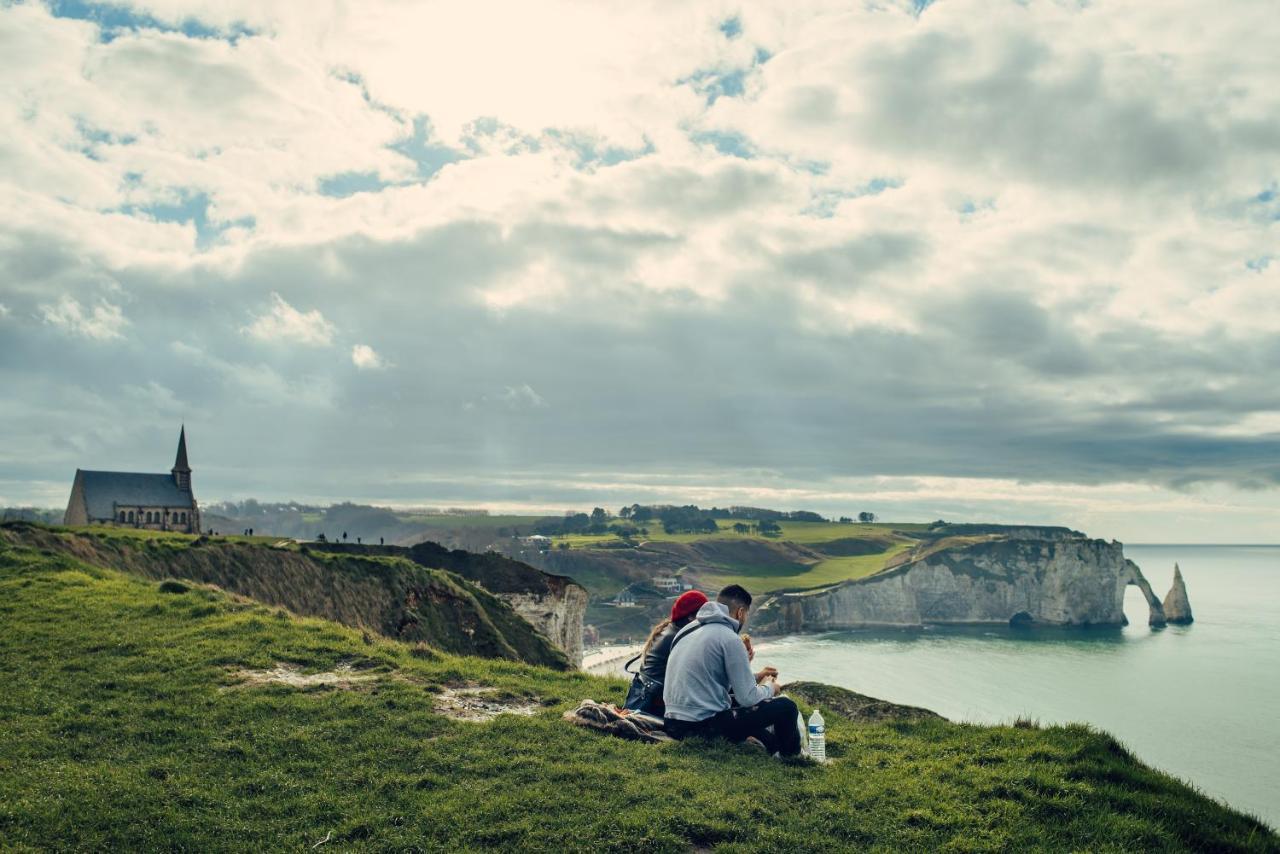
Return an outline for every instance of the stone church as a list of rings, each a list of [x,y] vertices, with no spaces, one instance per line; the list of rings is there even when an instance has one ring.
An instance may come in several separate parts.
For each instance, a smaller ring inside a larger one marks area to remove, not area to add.
[[[170,474],[159,474],[77,470],[64,520],[65,525],[107,524],[145,529],[200,533],[200,515],[191,485],[191,469],[188,463],[184,425],[180,432],[176,459]]]

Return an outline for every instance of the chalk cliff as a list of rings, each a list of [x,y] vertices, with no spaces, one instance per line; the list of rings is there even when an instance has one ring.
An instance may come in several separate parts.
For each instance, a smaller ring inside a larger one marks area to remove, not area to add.
[[[1185,625],[1193,622],[1193,617],[1180,567],[1175,562],[1175,571],[1172,586],[1165,598],[1163,604],[1166,619],[1169,624],[1178,624]]]
[[[900,564],[868,577],[816,590],[785,592],[771,597],[761,606],[757,623],[760,629],[780,632],[821,631],[874,626],[920,626],[928,624],[1083,625],[1126,625],[1123,609],[1124,592],[1129,584],[1139,587],[1148,603],[1150,626],[1165,625],[1164,609],[1135,563],[1124,558],[1122,545],[1074,534],[1037,538],[1020,531],[1018,536],[989,535],[981,538],[958,538],[919,549]]]
[[[140,538],[105,527],[76,532],[20,522],[0,524],[0,540],[10,545],[37,549],[50,556],[66,555],[91,565],[112,568],[155,580],[175,579],[213,585],[267,605],[284,607],[300,615],[320,617],[408,642],[421,642],[446,652],[527,662],[565,670],[580,663],[580,644],[576,657],[528,619],[504,596],[437,562],[455,565],[483,576],[487,557],[478,554],[468,567],[465,552],[460,559],[450,554],[437,561],[428,551],[423,562],[407,559],[407,549],[334,545],[330,548],[288,548],[202,537]],[[495,586],[517,589],[521,574],[549,586],[532,567],[508,567]],[[536,589],[527,584],[520,592],[529,593]],[[494,561],[495,574],[504,566]]]
[[[346,554],[404,557],[420,566],[446,570],[482,587],[512,608],[516,613],[564,653],[574,668],[581,665],[583,650],[583,624],[589,596],[586,589],[568,577],[545,572],[528,564],[494,552],[476,552],[448,548],[434,542],[421,542],[409,547],[389,545],[362,545],[330,542],[308,544],[311,550]]]

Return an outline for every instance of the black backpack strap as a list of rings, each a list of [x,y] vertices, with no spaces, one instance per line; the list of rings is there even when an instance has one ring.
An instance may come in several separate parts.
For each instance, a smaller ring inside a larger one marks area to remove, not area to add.
[[[670,648],[668,656],[673,652],[676,645],[679,641],[708,624],[698,621],[694,621],[679,632],[673,639]]]
[[[645,654],[643,650],[625,663],[623,667],[623,671],[629,674],[638,675],[638,671],[633,671],[630,669],[631,665],[642,658]]]

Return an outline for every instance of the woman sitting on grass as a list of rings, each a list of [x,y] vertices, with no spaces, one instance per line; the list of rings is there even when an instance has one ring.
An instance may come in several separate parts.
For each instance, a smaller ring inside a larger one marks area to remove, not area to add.
[[[638,658],[643,659],[640,671],[635,674],[624,705],[626,709],[648,713],[659,717],[663,717],[663,684],[665,680],[667,661],[675,635],[693,620],[697,612],[709,600],[705,594],[691,590],[680,595],[672,606],[670,618],[659,622],[652,631],[640,655],[627,662],[627,667]]]

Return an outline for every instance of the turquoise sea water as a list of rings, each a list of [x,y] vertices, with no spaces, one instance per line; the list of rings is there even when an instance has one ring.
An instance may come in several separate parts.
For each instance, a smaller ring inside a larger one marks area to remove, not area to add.
[[[1131,624],[1123,629],[1017,630],[998,628],[935,628],[905,631],[864,631],[784,638],[769,644],[756,663],[777,665],[784,681],[812,678],[885,699],[930,708],[954,720],[993,723],[1027,717],[1043,723],[1086,722],[1114,734],[1144,762],[1186,780],[1205,793],[1280,827],[1280,546],[1145,546],[1124,547],[1162,599],[1171,584],[1175,560],[1182,568],[1196,622],[1189,627],[1147,628],[1147,605],[1131,586],[1124,607]]]

